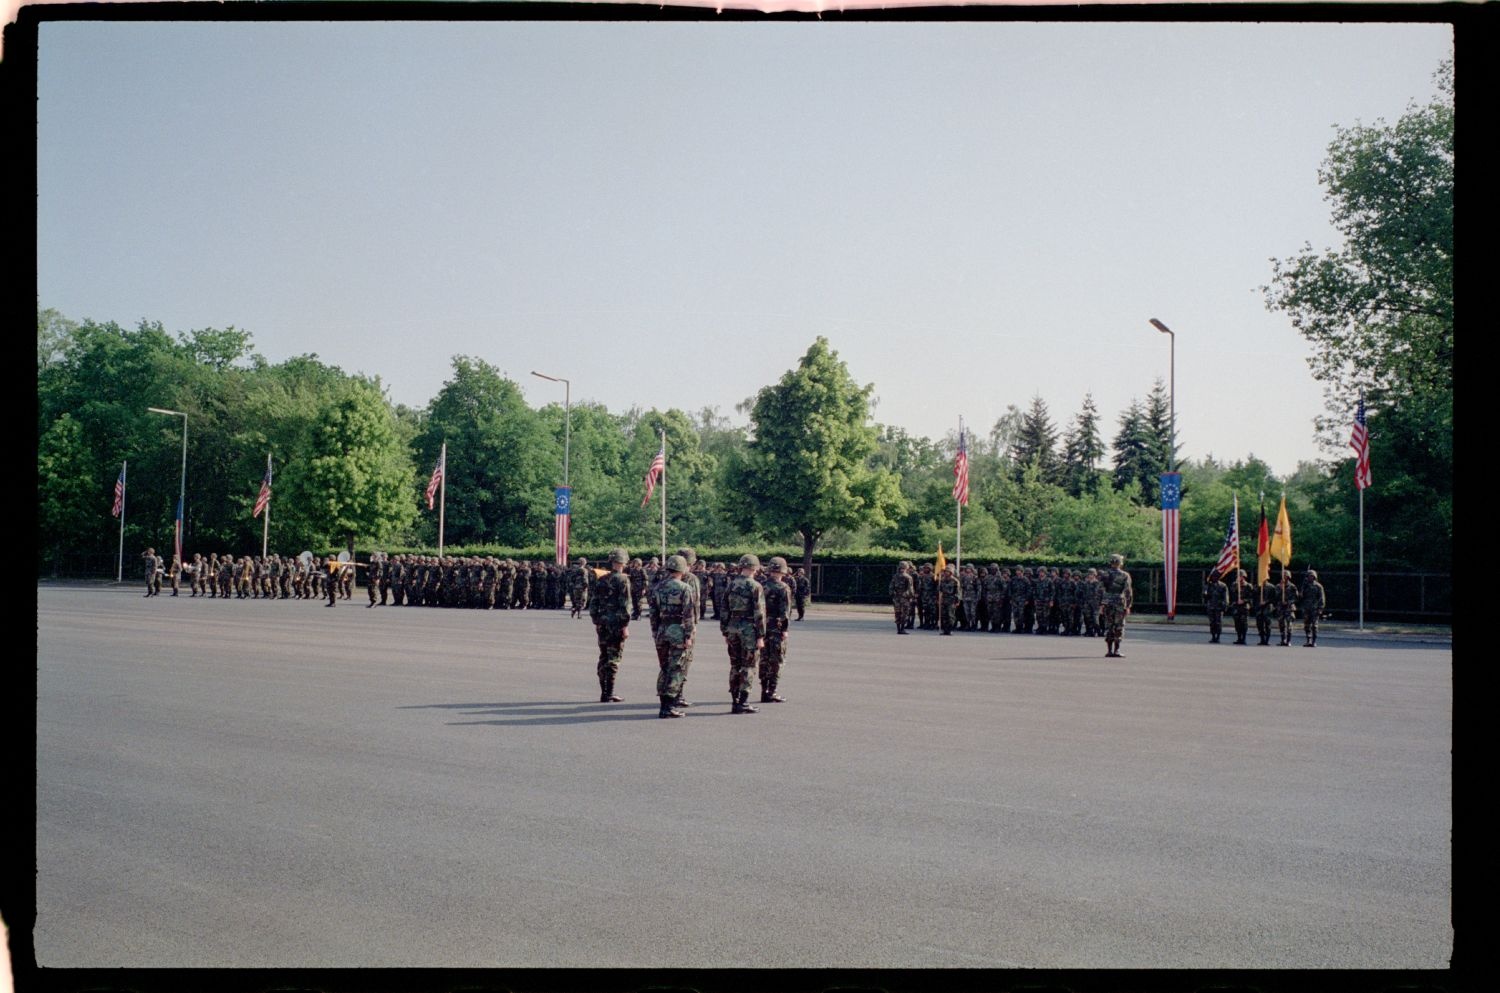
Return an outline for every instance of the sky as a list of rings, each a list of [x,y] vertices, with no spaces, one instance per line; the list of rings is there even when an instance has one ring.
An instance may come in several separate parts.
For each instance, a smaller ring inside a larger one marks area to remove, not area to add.
[[[1092,393],[1107,443],[1128,404],[1168,377],[1171,341],[1147,322],[1155,317],[1174,330],[1178,443],[1187,459],[1261,457],[1279,475],[1328,456],[1313,435],[1324,395],[1307,368],[1308,344],[1263,301],[1273,259],[1339,244],[1317,174],[1337,127],[1390,121],[1437,93],[1432,74],[1454,49],[1448,24],[651,22],[95,22],[45,22],[38,47],[38,303],[74,320],[159,321],[171,332],[235,325],[270,362],[310,352],[348,372],[379,376],[392,401],[420,408],[443,387],[456,354],[484,358],[516,381],[534,407],[564,400],[564,386],[529,375],[534,370],[570,380],[571,401],[696,411],[709,405],[742,424],[734,406],[783,375],[821,334],[876,398],[873,420],[937,439],[965,423],[984,433],[1008,407],[1042,397],[1063,429]]]

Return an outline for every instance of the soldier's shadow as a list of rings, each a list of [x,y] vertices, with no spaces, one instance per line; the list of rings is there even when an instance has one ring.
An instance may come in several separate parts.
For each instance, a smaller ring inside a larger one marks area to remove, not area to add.
[[[608,703],[575,701],[536,701],[407,705],[397,709],[428,709],[461,710],[466,717],[482,717],[496,715],[491,719],[446,722],[450,726],[491,725],[520,727],[658,719],[659,701]]]

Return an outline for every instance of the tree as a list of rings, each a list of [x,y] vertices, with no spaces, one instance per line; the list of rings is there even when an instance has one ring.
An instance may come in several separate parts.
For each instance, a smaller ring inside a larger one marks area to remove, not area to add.
[[[1086,394],[1082,406],[1064,442],[1062,477],[1063,486],[1071,496],[1098,493],[1100,476],[1098,465],[1104,454],[1104,448],[1098,427],[1098,413],[1091,394]]]
[[[1380,555],[1437,566],[1451,558],[1452,462],[1454,89],[1452,61],[1446,61],[1434,75],[1439,93],[1425,105],[1411,104],[1396,124],[1339,128],[1319,173],[1343,247],[1315,252],[1309,244],[1291,259],[1272,259],[1272,283],[1262,288],[1268,309],[1284,313],[1316,349],[1309,360],[1314,377],[1324,383],[1328,415],[1318,421],[1324,446],[1343,454],[1358,396],[1366,396],[1372,448],[1382,468],[1376,486],[1366,493],[1368,520],[1375,522]],[[1345,504],[1357,500],[1351,488],[1345,495]],[[1336,472],[1346,473],[1349,459]]]
[[[1051,421],[1048,406],[1038,394],[1033,400],[1030,408],[1023,416],[1018,433],[1011,447],[1011,459],[1017,472],[1023,472],[1027,466],[1035,464],[1042,480],[1049,483],[1057,482],[1058,466],[1056,451],[1057,432]]]
[[[795,531],[802,539],[804,568],[810,568],[813,552],[828,529],[885,525],[903,504],[896,479],[888,471],[873,469],[868,463],[877,446],[877,431],[869,422],[870,398],[874,385],[858,386],[825,338],[819,336],[793,370],[788,371],[776,385],[761,388],[750,407],[753,438],[728,469],[727,509],[735,523],[773,540]]]
[[[1119,429],[1112,443],[1114,453],[1112,485],[1115,490],[1123,491],[1133,483],[1138,495],[1155,465],[1152,455],[1150,433],[1145,413],[1138,399],[1132,398],[1130,405],[1120,416]]]

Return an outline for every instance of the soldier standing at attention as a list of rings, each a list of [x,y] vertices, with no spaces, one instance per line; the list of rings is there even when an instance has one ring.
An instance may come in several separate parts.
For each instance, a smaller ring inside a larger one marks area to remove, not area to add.
[[[1008,592],[1012,619],[1012,632],[1019,634],[1026,632],[1027,616],[1027,605],[1030,594],[1030,581],[1023,567],[1017,565],[1012,569]]]
[[[168,574],[169,585],[171,589],[171,596],[176,597],[179,593],[179,585],[182,568],[181,563],[175,554],[172,559]]]
[[[1248,628],[1248,618],[1254,589],[1246,580],[1246,573],[1242,568],[1236,571],[1231,608],[1236,636],[1235,645],[1245,645]]]
[[[1298,594],[1298,601],[1304,616],[1305,647],[1316,647],[1319,619],[1326,605],[1326,594],[1324,588],[1317,580],[1317,573],[1309,568],[1304,574],[1304,579]]]
[[[762,703],[785,702],[776,692],[780,672],[785,660],[791,604],[795,593],[784,581],[789,569],[784,558],[777,556],[772,558],[767,570],[768,580],[764,587],[766,618],[766,630],[759,668]]]
[[[938,602],[936,581],[933,575],[933,566],[925,562],[920,568],[916,580],[918,595],[918,602],[917,606],[920,629],[931,630],[937,627],[936,611]]]
[[[367,609],[373,608],[377,603],[381,572],[380,553],[375,551],[371,556],[366,575],[368,602]]]
[[[582,612],[587,602],[589,571],[586,557],[579,557],[576,562],[574,568],[569,575],[569,592],[571,603],[571,617],[576,618],[582,617]]]
[[[1222,617],[1229,604],[1229,595],[1227,587],[1217,573],[1213,572],[1209,576],[1203,588],[1204,603],[1209,625],[1210,642],[1215,644],[1219,643],[1222,630]]]
[[[1101,605],[1101,589],[1096,568],[1090,568],[1085,575],[1081,597],[1085,635],[1090,638],[1099,636],[1099,616]]]
[[[666,570],[656,570],[661,580],[650,591],[648,602],[650,617],[661,669],[657,685],[661,718],[679,718],[686,715],[676,707],[682,696],[686,675],[691,662],[691,649],[699,611],[693,586],[686,581],[689,571],[688,562],[680,555],[668,556]]]
[[[795,607],[798,621],[802,621],[810,599],[811,589],[810,579],[806,576],[802,567],[796,567],[793,578],[793,590],[795,598]]]
[[[597,579],[590,597],[589,614],[595,625],[599,648],[599,659],[597,669],[601,692],[600,702],[620,702],[620,698],[614,695],[614,686],[623,649],[623,643],[628,637],[628,624],[631,618],[632,593],[630,580],[624,570],[630,557],[623,548],[613,549],[609,558],[611,571]]]
[[[935,584],[942,635],[951,635],[956,619],[956,614],[961,592],[959,583],[952,566],[947,566]]]
[[[141,557],[143,561],[146,590],[143,598],[158,594],[160,589],[160,560],[156,555],[153,547],[148,547]]]
[[[963,566],[960,579],[961,594],[964,617],[961,629],[968,631],[978,630],[978,607],[980,596],[980,582],[978,574],[972,565]]]
[[[1268,573],[1266,580],[1257,588],[1256,611],[1256,623],[1260,647],[1269,645],[1271,629],[1271,617],[1279,603],[1279,588],[1270,581]]]
[[[763,589],[752,577],[760,565],[758,557],[748,553],[738,560],[738,576],[729,584],[726,614],[720,619],[720,629],[725,638],[731,664],[729,686],[734,714],[757,713],[759,709],[747,704],[748,693],[756,675],[756,652],[763,647],[766,630],[766,615]]]
[[[1108,651],[1105,657],[1124,658],[1119,650],[1122,639],[1125,620],[1133,604],[1133,591],[1131,576],[1123,570],[1123,556],[1114,553],[1109,559],[1110,565],[1101,579],[1102,595],[1102,619]]]
[[[631,585],[631,619],[639,619],[642,601],[646,588],[646,581],[643,567],[640,558],[631,558],[625,571]]]
[[[1290,647],[1292,632],[1291,624],[1296,612],[1297,590],[1295,586],[1288,586],[1290,575],[1283,569],[1281,582],[1278,586],[1278,597],[1276,614],[1280,639],[1279,647]]]
[[[905,635],[912,623],[912,612],[916,597],[915,583],[911,574],[911,562],[903,560],[899,564],[896,572],[893,576],[889,586],[898,634]]]

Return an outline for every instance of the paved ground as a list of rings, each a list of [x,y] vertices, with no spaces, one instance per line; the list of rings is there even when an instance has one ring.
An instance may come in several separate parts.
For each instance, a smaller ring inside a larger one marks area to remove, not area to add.
[[[1105,660],[1100,640],[989,634],[897,636],[885,615],[818,607],[794,629],[782,703],[743,718],[728,714],[726,655],[711,623],[688,680],[689,718],[656,720],[655,661],[644,622],[633,625],[615,706],[597,704],[592,628],[559,612],[481,612],[281,602],[143,599],[128,589],[44,586],[38,589],[37,961],[41,966],[884,967],[1446,968],[1451,952],[1452,647],[1369,635],[1328,638],[1318,649],[1208,646],[1200,626],[1138,625],[1127,633],[1125,661]]]

